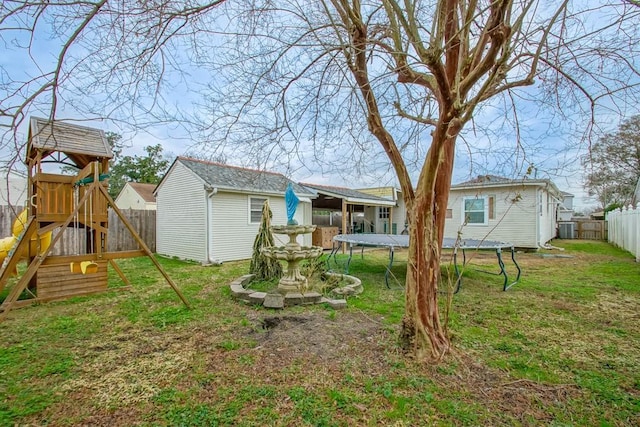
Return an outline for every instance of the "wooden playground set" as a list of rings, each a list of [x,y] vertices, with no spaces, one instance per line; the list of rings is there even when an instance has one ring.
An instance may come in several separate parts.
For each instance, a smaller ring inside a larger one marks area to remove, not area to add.
[[[13,224],[14,244],[7,251],[0,273],[0,293],[4,288],[10,276],[15,275],[20,261],[26,260],[27,268],[9,290],[8,294],[0,306],[0,320],[4,319],[11,309],[33,304],[108,291],[108,265],[113,268],[125,285],[118,289],[131,289],[131,284],[117,264],[117,259],[147,256],[186,306],[188,302],[108,193],[109,160],[114,156],[102,130],[36,118],[31,118],[27,143],[26,164],[28,168],[28,199],[26,208]],[[108,207],[113,209],[138,244],[139,250],[107,252]],[[73,254],[51,255],[63,233],[72,233],[75,248]],[[47,162],[73,166],[80,171],[74,175],[44,173],[43,167]]]

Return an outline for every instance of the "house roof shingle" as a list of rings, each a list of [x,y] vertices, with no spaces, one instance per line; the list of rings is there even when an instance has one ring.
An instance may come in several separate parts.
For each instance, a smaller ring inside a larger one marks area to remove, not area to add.
[[[139,183],[129,182],[128,184],[140,195],[145,202],[151,203],[155,203],[156,199],[154,193],[155,187],[156,189],[156,184],[143,183]]]
[[[387,198],[365,193],[360,191],[348,188],[305,183],[300,184],[313,190],[328,195],[344,199],[350,202],[357,201],[365,202],[368,204],[375,205],[394,206],[395,202]]]
[[[476,178],[450,186],[452,190],[470,188],[494,187],[515,186],[521,186],[530,185],[543,186],[551,189],[552,192],[561,197],[561,192],[551,180],[547,179],[530,179],[526,178],[522,179],[511,179],[494,175],[481,175]]]
[[[294,191],[298,196],[307,197],[312,197],[315,195],[304,187],[292,181],[279,173],[251,169],[200,160],[184,157],[178,157],[175,161],[181,163],[193,172],[209,185],[221,189],[236,191],[275,194],[284,194],[289,183],[291,183]]]
[[[40,150],[47,154],[58,152],[65,153],[80,169],[96,159],[111,159],[113,155],[112,151],[102,130],[61,121],[52,122],[42,118],[32,117],[30,121],[28,151],[30,158],[35,155],[34,150]]]

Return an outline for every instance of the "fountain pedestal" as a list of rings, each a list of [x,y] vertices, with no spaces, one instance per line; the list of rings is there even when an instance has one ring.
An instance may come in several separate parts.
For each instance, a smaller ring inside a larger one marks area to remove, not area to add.
[[[297,235],[312,233],[316,229],[316,225],[284,225],[280,226],[272,226],[271,231],[276,234],[286,234],[289,238],[289,242],[283,247],[263,247],[261,250],[266,257],[287,261],[287,268],[283,276],[278,283],[278,291],[284,295],[291,293],[298,293],[303,294],[309,290],[307,278],[300,273],[299,264],[302,260],[318,257],[322,254],[323,248],[314,246],[308,247],[301,246],[297,241]]]

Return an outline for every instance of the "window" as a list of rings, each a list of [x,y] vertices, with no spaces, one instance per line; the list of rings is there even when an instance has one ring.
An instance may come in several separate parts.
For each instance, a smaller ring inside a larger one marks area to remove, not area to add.
[[[262,210],[264,203],[267,199],[265,198],[253,197],[249,197],[249,203],[250,223],[260,223],[262,215]]]
[[[487,210],[488,206],[487,199],[488,198],[484,197],[479,198],[463,198],[463,218],[467,224],[485,225],[487,224],[488,214]]]
[[[389,219],[390,212],[390,208],[388,207],[379,207],[379,219]]]

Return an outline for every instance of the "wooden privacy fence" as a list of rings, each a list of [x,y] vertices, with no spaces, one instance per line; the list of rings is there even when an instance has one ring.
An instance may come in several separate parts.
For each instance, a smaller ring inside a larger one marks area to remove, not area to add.
[[[576,226],[577,239],[598,240],[607,240],[607,226],[606,221],[602,220],[578,220]]]
[[[140,210],[126,209],[121,210],[123,214],[152,252],[156,252],[156,210]],[[108,251],[110,252],[130,250],[134,250],[140,248],[132,235],[120,220],[112,209],[109,209],[108,214],[109,225],[108,236]]]
[[[566,221],[558,222],[559,232],[559,237],[562,239],[575,239],[598,240],[607,240],[607,236],[608,230],[606,221],[602,220],[585,220],[582,219],[578,220]]]
[[[613,244],[630,252],[636,257],[636,261],[640,262],[640,209],[634,208],[630,206],[622,210],[613,211],[608,213],[607,217],[607,221],[609,225],[609,236],[608,241]]]
[[[156,252],[156,211],[148,210],[125,210],[121,211],[152,252]],[[131,234],[113,210],[108,209],[108,219],[109,223],[107,248],[109,252],[133,250],[140,248]],[[86,241],[81,237],[83,233],[76,233],[73,227],[69,227],[52,250],[52,255],[72,255],[79,252],[84,254]],[[4,205],[0,205],[0,238],[11,236],[13,224],[17,215],[23,209]]]

